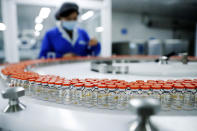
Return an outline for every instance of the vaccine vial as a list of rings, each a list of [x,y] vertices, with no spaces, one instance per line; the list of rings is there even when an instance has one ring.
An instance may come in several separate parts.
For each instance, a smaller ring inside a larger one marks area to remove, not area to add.
[[[26,91],[28,87],[28,82],[26,78],[24,77],[22,77],[21,80],[21,85],[25,90]]]
[[[14,75],[13,74],[10,78],[9,88],[10,87],[15,87],[16,85],[15,86],[16,80],[16,76]]]
[[[85,83],[84,88],[85,86],[84,91],[84,106],[88,107],[92,107],[93,105],[93,98],[92,100],[93,96],[93,90],[92,92],[94,85],[90,83]]]
[[[108,85],[107,86],[108,90],[107,97],[107,101],[108,109],[115,109],[117,105],[118,97],[116,93],[116,85],[110,85],[112,84]]]
[[[56,93],[55,84],[55,80],[51,79],[48,83],[49,88],[48,89],[48,94],[49,98],[48,96],[49,100],[49,101],[54,102],[56,101],[55,96],[56,98]]]
[[[92,102],[93,106],[95,106],[96,107],[98,103],[98,83],[93,83],[94,88],[93,86],[92,91]]]
[[[184,95],[184,86],[179,84],[175,84],[174,87],[174,91],[172,97],[172,109],[179,110],[183,109]]]
[[[127,100],[126,87],[127,89],[126,85],[118,84],[117,85],[118,90],[117,93],[118,91],[118,96],[117,109],[121,110],[125,110],[127,108],[128,102],[127,104]]]
[[[71,96],[72,102],[73,105],[74,103],[73,99],[74,100],[76,96],[76,89],[74,85],[78,83],[78,80],[72,79],[70,87]]]
[[[30,80],[29,78],[29,84],[26,95],[29,96],[33,96],[34,92],[35,85],[35,81],[36,79],[35,78],[31,78]]]
[[[140,86],[136,85],[130,85],[130,93],[128,97],[128,100],[135,98],[139,98],[141,92],[140,91]]]
[[[44,79],[42,82],[42,86],[43,90],[42,93],[43,91],[42,96],[42,100],[48,101],[49,99],[49,95],[48,94],[49,90],[49,86],[48,85],[49,79]]]
[[[186,110],[193,110],[194,108],[195,100],[195,96],[196,90],[194,85],[187,84],[186,86],[185,84],[185,89],[186,87],[184,94],[184,105],[183,109]]]
[[[56,81],[55,84],[56,94],[55,95],[56,103],[62,104],[60,103],[62,103],[63,95],[62,85],[62,81],[60,80],[61,81]]]
[[[161,109],[165,111],[167,111],[171,110],[172,99],[172,95],[173,91],[172,85],[163,85],[162,90],[163,88],[163,93],[161,95]]]
[[[150,89],[151,89],[150,86],[146,85],[142,85],[141,88],[141,90],[140,97],[145,98],[146,98],[150,97],[152,93]]]
[[[73,93],[74,93],[72,100],[73,102],[72,103],[76,105],[82,105],[83,103],[83,91],[84,87],[82,86],[85,84],[81,83],[77,83],[73,85],[75,86],[72,88],[76,88],[75,89]]]
[[[65,82],[64,80],[63,84],[62,89],[63,87],[63,103],[66,104],[71,104],[72,100],[71,87],[70,88],[71,84],[71,83],[67,81]]]
[[[41,95],[42,89],[41,90],[42,85],[41,87],[42,83],[41,85],[42,78],[39,78],[35,80],[34,93],[34,97],[38,99],[41,99]]]
[[[152,98],[158,100],[160,103],[161,99],[162,89],[161,91],[162,86],[160,85],[153,85],[152,88],[152,95],[151,93]]]
[[[98,108],[107,108],[107,92],[106,89],[107,91],[106,87],[107,89],[106,85],[102,84],[98,84]]]

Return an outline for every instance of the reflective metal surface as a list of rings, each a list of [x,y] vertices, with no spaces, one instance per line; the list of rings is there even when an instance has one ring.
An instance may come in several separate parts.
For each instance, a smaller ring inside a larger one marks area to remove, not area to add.
[[[159,64],[168,64],[168,57],[164,56],[161,56],[159,59]]]
[[[186,53],[180,53],[181,57],[182,57],[181,60],[183,64],[187,64],[188,62],[188,54]]]
[[[135,109],[138,116],[138,117],[131,125],[129,129],[129,131],[158,131],[158,128],[152,124],[150,120],[150,116],[155,114],[159,111],[160,107],[159,101],[158,101],[154,99],[149,99],[151,98],[147,99],[148,98],[144,99],[143,98],[139,99],[135,99],[131,100],[130,101],[131,110],[133,108]]]
[[[25,109],[27,107],[21,103],[20,104],[19,97],[21,97],[25,95],[25,91],[24,88],[20,87],[16,87],[14,88],[8,88],[2,91],[2,97],[5,99],[9,99],[9,102],[7,106],[4,110],[4,112],[17,112]]]

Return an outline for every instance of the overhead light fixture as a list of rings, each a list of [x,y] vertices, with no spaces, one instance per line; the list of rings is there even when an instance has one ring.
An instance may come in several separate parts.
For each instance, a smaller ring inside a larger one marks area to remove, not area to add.
[[[48,17],[51,11],[51,9],[46,7],[42,7],[44,8],[41,8],[39,15],[40,18],[45,19]]]
[[[94,12],[93,11],[89,11],[85,13],[81,16],[81,20],[86,20],[93,16],[94,14]]]
[[[42,18],[38,16],[37,16],[35,20],[36,25],[37,24],[41,24],[43,22],[43,18]]]
[[[37,31],[41,31],[43,29],[43,25],[41,24],[36,24],[35,27],[36,32]]]
[[[39,31],[35,31],[34,34],[37,38],[40,34],[40,32]]]
[[[104,30],[104,29],[101,25],[100,27],[96,27],[95,31],[98,32],[103,32]]]
[[[4,23],[0,23],[0,31],[2,31],[6,30],[6,25]]]

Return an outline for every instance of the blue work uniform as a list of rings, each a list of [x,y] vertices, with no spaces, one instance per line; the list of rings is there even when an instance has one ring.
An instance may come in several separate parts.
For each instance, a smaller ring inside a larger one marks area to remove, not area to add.
[[[54,52],[57,59],[58,58],[64,57],[62,56],[67,53],[72,53],[78,56],[87,56],[89,55],[94,56],[98,56],[100,52],[101,48],[101,45],[98,41],[98,44],[94,46],[89,46],[88,44],[90,40],[90,39],[86,31],[82,29],[78,28],[75,28],[73,31],[73,39],[71,39],[63,28],[59,26],[56,27],[50,30],[46,33],[42,42],[41,50],[39,56],[39,58],[47,58],[47,54],[50,52]]]

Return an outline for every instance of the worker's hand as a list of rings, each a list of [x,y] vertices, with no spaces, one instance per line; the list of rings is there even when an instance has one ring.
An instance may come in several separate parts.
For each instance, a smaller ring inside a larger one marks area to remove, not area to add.
[[[96,46],[98,43],[98,41],[94,38],[90,40],[88,44],[90,46]]]
[[[76,56],[75,54],[71,53],[67,53],[63,55],[64,58],[68,58]]]

